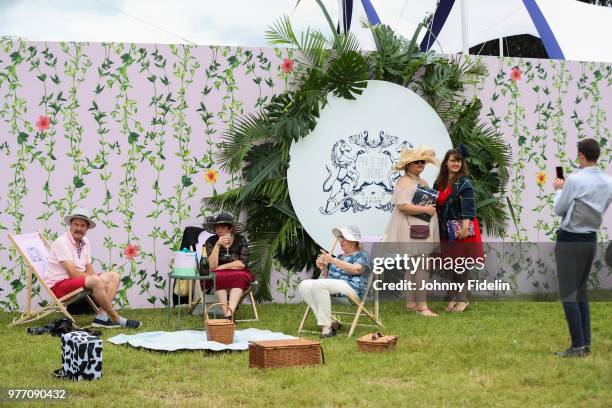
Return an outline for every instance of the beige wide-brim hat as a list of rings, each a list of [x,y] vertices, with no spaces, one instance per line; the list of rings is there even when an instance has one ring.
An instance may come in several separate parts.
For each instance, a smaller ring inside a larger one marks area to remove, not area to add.
[[[67,226],[70,226],[72,219],[76,218],[81,219],[87,221],[89,225],[89,229],[92,229],[96,227],[96,223],[90,218],[90,213],[88,209],[84,208],[77,208],[73,213],[64,217],[64,221]]]
[[[332,233],[337,239],[341,236],[348,241],[360,242],[362,237],[360,230],[357,226],[351,225],[350,226],[342,227],[338,228],[338,227],[332,229]]]
[[[396,170],[403,170],[406,165],[410,163],[415,161],[424,160],[429,163],[439,166],[440,164],[439,160],[436,157],[434,149],[428,146],[420,146],[410,149],[404,149],[401,153],[400,160],[392,167]]]

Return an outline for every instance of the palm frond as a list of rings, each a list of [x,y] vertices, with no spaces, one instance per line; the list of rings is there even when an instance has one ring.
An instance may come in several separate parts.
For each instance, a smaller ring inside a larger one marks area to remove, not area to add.
[[[223,148],[218,152],[217,156],[222,169],[226,170],[232,173],[239,171],[246,156],[253,143],[270,137],[270,126],[267,116],[262,112],[255,114],[247,114],[234,120],[234,126],[230,127],[222,136],[223,144]]]
[[[297,60],[301,63],[308,67],[322,68],[325,61],[329,53],[329,46],[327,38],[318,30],[309,28],[304,32],[301,33],[298,39],[287,16],[284,16],[276,21],[268,29],[265,34],[266,41],[272,46],[290,46],[298,49]]]
[[[261,183],[252,191],[250,195],[252,199],[258,200],[264,203],[268,206],[272,206],[276,203],[287,201],[289,198],[289,192],[287,186],[287,181],[285,177],[278,179],[269,179]]]
[[[461,56],[453,58],[453,65],[457,67],[460,76],[463,83],[472,85],[480,83],[480,79],[487,75],[488,72],[486,67],[480,59],[476,58],[472,59]]]
[[[287,159],[285,154],[278,149],[270,151],[265,160],[257,159],[252,158],[256,155],[257,151],[257,150],[251,150],[252,155],[247,156],[247,160],[250,160],[243,173],[247,182],[242,190],[237,202],[240,203],[249,199],[251,193],[259,189],[264,182],[270,178],[280,177],[280,173],[283,169]],[[273,146],[267,143],[266,147]]]
[[[319,112],[319,108],[318,104],[312,105],[307,104],[313,99],[307,99],[306,94],[286,92],[282,94],[272,97],[270,103],[266,108],[267,113],[271,124],[271,132],[276,141],[282,145],[284,149],[288,150],[292,142],[299,140],[304,137],[312,131],[316,125]]]
[[[268,28],[265,33],[265,38],[268,44],[275,46],[290,46],[299,47],[299,43],[294,31],[290,20],[288,16],[284,15],[283,17],[274,21],[273,25]]]
[[[357,38],[351,31],[341,34],[335,37],[333,43],[333,49],[337,51],[339,55],[350,52],[355,52],[359,53],[361,51],[361,47],[359,42]]]
[[[487,234],[491,236],[504,236],[509,226],[510,219],[503,202],[500,201],[483,207],[478,209],[478,218],[482,220],[486,228]]]
[[[421,31],[424,27],[424,23],[419,23],[419,24],[415,30],[412,37],[410,42],[405,52],[409,54],[413,54],[419,52],[421,48],[417,45],[417,41],[419,37]]]
[[[298,49],[300,52],[298,55],[298,60],[308,67],[321,69],[329,56],[328,41],[326,37],[318,30],[311,31],[309,27],[306,32],[301,34],[300,40],[298,44]]]
[[[244,187],[239,187],[228,190],[223,193],[209,197],[202,198],[202,206],[206,207],[208,211],[216,212],[221,210],[225,210],[235,214],[239,214],[242,211],[243,207],[240,203],[239,199],[243,193]]]
[[[336,31],[336,27],[334,23],[333,23],[329,14],[326,8],[322,2],[321,0],[316,0],[316,1],[325,17],[328,24],[332,33],[333,33],[334,37],[337,37],[338,35]]]
[[[280,227],[278,231],[260,232],[253,242],[250,249],[251,257],[249,265],[254,275],[262,279],[264,284],[261,286],[264,290],[257,294],[266,300],[271,300],[271,295],[269,289],[269,283],[274,257],[277,252],[283,252],[291,242],[295,242],[298,235],[295,220],[287,218]]]

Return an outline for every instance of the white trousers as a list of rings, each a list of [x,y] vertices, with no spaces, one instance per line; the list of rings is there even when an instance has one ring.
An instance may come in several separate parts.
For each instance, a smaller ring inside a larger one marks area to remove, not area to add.
[[[304,301],[308,304],[315,314],[319,326],[329,327],[332,321],[331,312],[331,294],[346,294],[351,293],[356,294],[353,288],[345,281],[337,279],[309,279],[301,282],[299,286],[298,290]]]

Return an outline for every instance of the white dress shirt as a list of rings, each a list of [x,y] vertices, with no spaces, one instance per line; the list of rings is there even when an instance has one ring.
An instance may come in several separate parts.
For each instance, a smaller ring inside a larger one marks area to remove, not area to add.
[[[557,190],[554,197],[554,210],[556,214],[562,217],[561,228],[567,232],[580,233],[590,233],[595,232],[600,228],[605,213],[612,201],[612,177],[601,172],[599,168],[594,166],[584,168],[568,176],[563,189]]]

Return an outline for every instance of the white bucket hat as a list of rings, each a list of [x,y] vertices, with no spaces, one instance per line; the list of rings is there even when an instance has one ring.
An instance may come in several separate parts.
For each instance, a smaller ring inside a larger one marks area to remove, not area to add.
[[[336,228],[338,227],[332,229],[332,234],[338,239],[340,236],[349,241],[361,242],[361,234],[360,230],[357,226],[351,225],[346,227]]]
[[[89,225],[89,229],[92,229],[96,227],[96,223],[90,218],[90,213],[88,209],[84,208],[80,207],[82,208],[77,208],[73,213],[64,217],[64,220],[65,224],[69,226],[72,220],[72,219],[76,218],[81,219],[87,221]]]

